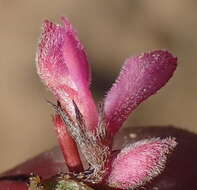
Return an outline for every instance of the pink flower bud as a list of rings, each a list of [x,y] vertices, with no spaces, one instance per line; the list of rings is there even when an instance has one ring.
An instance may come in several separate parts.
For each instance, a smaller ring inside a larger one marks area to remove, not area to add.
[[[173,74],[177,65],[177,60],[173,55],[166,51],[160,50],[142,54],[127,59],[117,80],[107,95],[104,101],[104,108],[102,105],[98,112],[89,88],[90,82],[90,72],[84,48],[78,39],[75,31],[67,19],[62,18],[63,26],[54,24],[48,21],[44,23],[37,55],[37,70],[39,75],[43,81],[56,97],[58,101],[57,105],[52,105],[57,112],[54,118],[57,134],[68,168],[73,174],[76,179],[92,184],[100,184],[104,183],[110,187],[122,189],[132,189],[148,182],[163,171],[167,158],[167,154],[177,145],[173,138],[167,138],[162,140],[159,138],[148,139],[139,141],[122,149],[117,156],[112,159],[113,153],[112,149],[113,137],[133,110],[142,102],[166,84]],[[83,165],[77,149],[78,146],[84,160]],[[88,166],[87,170],[79,172],[83,167]]]
[[[45,21],[43,25],[43,32],[42,32],[38,48],[37,57],[37,71],[39,75],[48,88],[49,88],[60,102],[63,107],[68,111],[70,115],[74,118],[74,109],[72,105],[72,100],[74,100],[79,108],[84,117],[86,122],[86,126],[90,129],[94,129],[97,125],[97,112],[95,104],[89,89],[90,79],[90,71],[87,59],[83,45],[79,41],[75,31],[67,19],[62,18],[63,25],[56,25],[49,21]]]

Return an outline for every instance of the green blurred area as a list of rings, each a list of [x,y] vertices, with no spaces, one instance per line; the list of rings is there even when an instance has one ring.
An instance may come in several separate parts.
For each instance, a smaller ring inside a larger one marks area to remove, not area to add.
[[[56,143],[56,139],[50,115],[52,111],[46,103],[45,98],[53,100],[52,96],[44,87],[36,74],[34,63],[37,43],[40,33],[41,22],[45,19],[49,19],[59,23],[59,16],[67,16],[71,21],[77,30],[81,40],[86,47],[93,73],[93,81],[92,86],[96,97],[100,100],[111,86],[117,75],[125,58],[143,51],[148,51],[154,49],[167,49],[175,54],[178,58],[180,64],[172,80],[156,95],[141,105],[132,115],[126,124],[127,126],[148,125],[167,125],[171,124],[197,132],[196,124],[197,120],[196,114],[197,110],[197,103],[196,99],[197,95],[197,67],[196,63],[197,57],[197,2],[193,0],[108,0],[93,1],[65,0],[50,1],[46,0],[0,0],[0,63],[1,67],[0,72],[0,103],[1,107],[0,112],[0,148],[1,152],[0,165],[0,171],[5,170],[30,157],[38,153],[51,147]]]

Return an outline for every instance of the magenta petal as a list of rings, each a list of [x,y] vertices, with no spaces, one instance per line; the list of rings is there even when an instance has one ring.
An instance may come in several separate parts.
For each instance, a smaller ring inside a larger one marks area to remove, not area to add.
[[[107,184],[111,187],[123,189],[133,189],[148,182],[155,177],[160,174],[163,169],[164,169],[168,154],[172,151],[177,144],[175,140],[171,137],[162,140],[159,138],[154,138],[147,140],[142,140],[128,146],[122,149],[120,153],[114,159],[111,164],[111,170],[106,181]]]
[[[91,78],[90,74],[90,69],[85,51],[84,47],[79,40],[75,31],[70,23],[67,18],[62,17],[62,21],[64,22],[64,29],[65,31],[63,35],[64,39],[64,43],[62,49],[63,56],[65,61],[71,77],[74,82],[75,80],[75,83],[78,89],[83,90],[84,87],[86,89],[90,82]]]
[[[43,31],[41,35],[41,39],[39,43],[37,57],[36,56],[37,64],[37,70],[39,75],[44,82],[47,86],[54,94],[67,111],[72,115],[74,110],[72,104],[72,100],[74,100],[78,106],[84,117],[87,125],[90,128],[94,128],[97,123],[97,113],[95,104],[91,93],[89,89],[90,79],[90,70],[85,51],[83,46],[78,39],[76,33],[70,23],[67,19],[62,18],[64,25],[56,25],[49,21],[45,21],[43,25]]]
[[[144,100],[148,98],[149,96],[153,94],[163,86],[164,86],[171,77],[176,68],[177,64],[177,58],[168,52],[163,50],[154,51],[149,53],[144,53],[138,56],[130,57],[132,58],[127,59],[119,76],[115,83],[107,95],[105,99],[105,104],[104,108],[105,110],[106,118],[109,124],[108,129],[112,134],[118,131],[122,124],[127,118],[130,113]]]

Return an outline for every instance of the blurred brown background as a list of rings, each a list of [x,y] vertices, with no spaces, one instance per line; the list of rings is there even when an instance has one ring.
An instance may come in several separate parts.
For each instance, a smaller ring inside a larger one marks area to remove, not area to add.
[[[45,98],[52,100],[54,99],[41,83],[35,71],[34,61],[37,43],[39,36],[41,23],[46,18],[59,23],[59,17],[63,15],[68,17],[77,29],[81,40],[84,44],[87,50],[93,71],[93,82],[92,86],[97,97],[102,97],[115,79],[124,60],[128,56],[153,49],[168,49],[178,56],[180,64],[172,80],[158,94],[151,98],[138,108],[136,112],[130,117],[129,122],[125,125],[167,125],[171,124],[197,132],[197,118],[196,114],[197,110],[197,90],[196,86],[197,80],[197,67],[196,63],[197,59],[197,2],[194,0],[101,0],[97,1],[89,0],[59,0],[55,1],[43,0],[0,0],[0,63],[1,67],[0,72],[0,119],[0,171],[5,170],[30,157],[57,144],[50,115],[52,111],[45,101]]]

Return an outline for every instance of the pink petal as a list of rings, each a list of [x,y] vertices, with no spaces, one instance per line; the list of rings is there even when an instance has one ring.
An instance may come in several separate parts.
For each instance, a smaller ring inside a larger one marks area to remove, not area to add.
[[[171,77],[176,68],[177,64],[177,58],[168,52],[163,50],[154,51],[149,53],[144,53],[140,55],[132,57],[127,59],[119,76],[115,83],[107,95],[105,99],[105,104],[104,108],[105,110],[106,118],[109,124],[108,129],[111,133],[116,133],[132,111],[144,100],[153,94],[163,86],[164,86]]]
[[[71,171],[82,171],[83,167],[81,161],[77,146],[75,142],[71,136],[70,136],[64,123],[60,117],[59,115],[55,115],[53,119],[54,123],[56,128],[55,127],[58,136],[58,140],[62,151],[65,159],[66,164],[68,167],[70,172]]]
[[[106,183],[111,187],[123,189],[134,189],[139,186],[144,184],[152,179],[161,173],[165,166],[168,154],[174,149],[177,144],[173,138],[167,138],[162,140],[159,138],[151,138],[153,139],[139,141],[124,148],[111,163],[111,170],[107,179]]]
[[[85,51],[83,46],[78,39],[76,33],[71,25],[68,20],[62,18],[64,25],[56,25],[49,21],[45,21],[43,25],[43,31],[41,35],[41,39],[39,43],[37,57],[36,56],[37,64],[37,70],[39,75],[43,81],[47,86],[53,93],[61,103],[64,108],[66,108],[70,115],[74,116],[74,109],[72,105],[72,99],[76,102],[86,121],[87,127],[91,128],[95,128],[97,121],[97,113],[95,104],[89,89],[90,79],[90,71]]]

